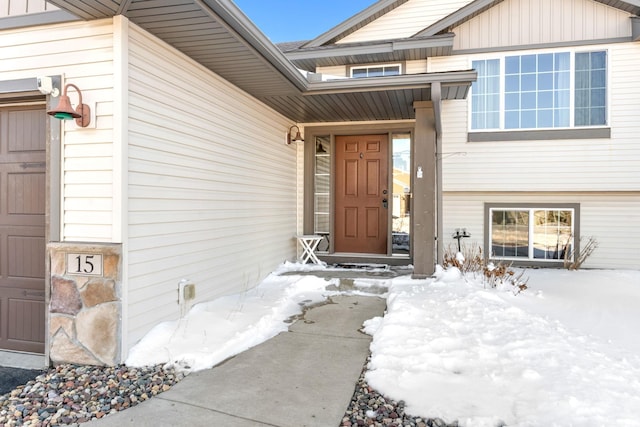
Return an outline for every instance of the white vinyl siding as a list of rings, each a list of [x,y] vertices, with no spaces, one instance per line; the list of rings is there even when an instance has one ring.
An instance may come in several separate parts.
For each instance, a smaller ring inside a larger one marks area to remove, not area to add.
[[[132,345],[160,321],[176,319],[181,311],[177,303],[178,282],[189,278],[196,286],[197,303],[227,294],[241,292],[253,287],[280,263],[295,256],[296,246],[294,237],[297,223],[297,144],[284,144],[285,132],[292,123],[250,96],[131,23],[129,31],[129,83],[128,210],[129,214],[128,243],[128,346]]]
[[[429,0],[411,0],[399,6],[393,10],[337,42],[338,43],[345,43],[402,38],[410,37],[433,24],[471,2],[471,0],[441,0],[437,1]]]
[[[427,60],[414,60],[405,62],[405,74],[415,74],[424,73],[428,72],[427,64]]]
[[[636,231],[640,228],[640,193],[586,193],[540,192],[534,193],[512,192],[489,192],[485,193],[463,192],[445,192],[443,196],[444,214],[444,247],[456,245],[455,240],[450,237],[457,228],[466,228],[472,237],[462,241],[465,246],[478,245],[484,249],[484,203],[507,203],[511,204],[532,203],[544,204],[553,203],[567,204],[572,203],[580,203],[580,234],[584,245],[587,238],[594,237],[599,246],[583,266],[585,268],[628,268],[635,269],[640,263],[640,240]]]
[[[112,167],[113,159],[112,135],[113,53],[112,19],[95,21],[24,28],[0,32],[0,80],[31,78],[43,75],[63,75],[63,82],[74,83],[81,89],[84,103],[89,104],[93,112],[93,122],[89,128],[78,129],[73,121],[61,121],[62,130],[62,240],[84,242],[113,242],[113,207]],[[78,101],[76,92],[70,89],[69,94],[72,104],[76,105]]]
[[[520,46],[577,41],[628,38],[631,34],[631,25],[630,14],[591,0],[506,0],[452,30],[456,35],[454,42],[454,50],[481,49],[509,46]]]
[[[469,69],[469,62],[466,56],[461,55],[459,56],[435,57],[431,57],[427,59],[427,66],[428,72],[442,72],[464,70]]]
[[[467,142],[468,110],[468,101],[451,101],[443,103],[443,144],[444,152],[443,165],[445,173],[444,191],[636,191],[640,190],[640,175],[637,171],[640,160],[640,145],[637,138],[640,128],[636,115],[640,108],[640,90],[634,70],[640,69],[640,43],[620,43],[609,46],[610,81],[609,100],[611,123],[611,138],[562,140]],[[594,46],[594,51],[605,46]]]
[[[348,77],[347,66],[343,65],[338,66],[333,66],[317,67],[316,72],[327,76]]]
[[[59,10],[56,6],[48,3],[44,0],[0,0],[0,18],[10,16],[15,16],[48,11]]]

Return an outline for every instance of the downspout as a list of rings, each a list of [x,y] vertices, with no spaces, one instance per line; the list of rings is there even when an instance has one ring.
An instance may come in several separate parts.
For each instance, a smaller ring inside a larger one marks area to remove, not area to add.
[[[442,180],[442,126],[441,113],[442,109],[441,82],[434,82],[431,86],[431,98],[433,105],[435,119],[436,141],[436,231],[436,244],[437,264],[442,265],[444,253],[443,232],[443,200],[442,191],[443,187]]]

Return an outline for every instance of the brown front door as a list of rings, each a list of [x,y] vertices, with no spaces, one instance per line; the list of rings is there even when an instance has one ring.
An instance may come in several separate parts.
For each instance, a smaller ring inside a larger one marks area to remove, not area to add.
[[[356,136],[336,136],[335,209],[335,239],[334,248],[335,252],[387,254],[388,216],[389,195],[388,186],[388,135],[360,135]]]
[[[45,142],[46,113],[43,107],[0,107],[0,349],[44,353],[45,301],[45,167],[46,163]]]

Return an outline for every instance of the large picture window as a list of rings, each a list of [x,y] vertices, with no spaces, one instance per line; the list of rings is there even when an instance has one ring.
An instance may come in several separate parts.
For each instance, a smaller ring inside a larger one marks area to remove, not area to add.
[[[489,217],[489,248],[491,258],[539,261],[564,261],[565,253],[572,254],[575,238],[575,224],[576,208],[546,208],[494,207],[488,209]]]
[[[477,60],[472,62],[472,66],[478,73],[477,81],[472,84],[471,107],[471,130],[500,130],[568,128],[606,125],[607,115],[606,105],[607,71],[606,51],[595,52],[564,52],[518,55],[507,55],[501,58]]]

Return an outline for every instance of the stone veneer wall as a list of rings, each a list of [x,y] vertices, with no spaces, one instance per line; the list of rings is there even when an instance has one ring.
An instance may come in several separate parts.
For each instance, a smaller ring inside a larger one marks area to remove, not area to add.
[[[121,257],[121,244],[49,243],[48,248],[51,263],[50,272],[50,294],[48,316],[48,334],[49,358],[54,365],[69,363],[108,366],[113,366],[121,361],[122,298]],[[75,267],[67,267],[67,254],[102,254],[102,276],[68,273]]]

